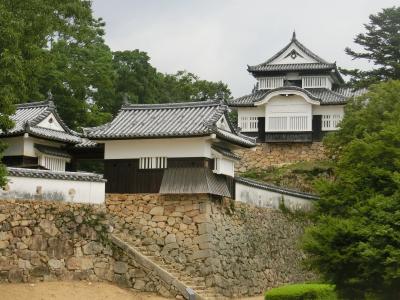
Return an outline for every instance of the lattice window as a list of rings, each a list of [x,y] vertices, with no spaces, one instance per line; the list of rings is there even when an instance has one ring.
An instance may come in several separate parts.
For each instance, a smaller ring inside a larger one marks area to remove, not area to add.
[[[42,155],[38,157],[39,163],[39,165],[49,170],[56,171],[65,171],[65,167],[67,160],[67,159],[56,157],[44,155]]]
[[[305,88],[329,88],[328,82],[328,78],[324,76],[304,76],[306,77],[302,77],[302,87]]]
[[[267,131],[306,131],[310,130],[309,125],[309,117],[307,116],[301,115],[297,115],[295,116],[278,116],[268,117],[267,126]]]
[[[338,126],[343,117],[343,115],[339,114],[333,114],[331,115],[322,115],[322,130],[337,130],[338,128]]]
[[[258,119],[257,117],[245,116],[241,116],[239,119],[239,126],[243,132],[257,132],[258,130]]]
[[[139,160],[139,169],[163,169],[167,168],[167,158],[165,157],[141,157]]]
[[[259,89],[272,89],[284,86],[284,77],[266,77],[264,78],[260,78],[259,81]]]

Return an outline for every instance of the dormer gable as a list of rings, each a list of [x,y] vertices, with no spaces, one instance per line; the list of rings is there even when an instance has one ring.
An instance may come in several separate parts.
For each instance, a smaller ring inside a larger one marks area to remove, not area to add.
[[[40,127],[54,130],[59,131],[65,132],[64,128],[63,127],[58,121],[56,117],[55,117],[53,113],[50,113],[48,116],[36,125],[38,127]]]
[[[280,64],[299,64],[310,63],[331,64],[320,57],[310,50],[297,40],[295,32],[293,32],[292,38],[290,42],[283,48],[277,53],[265,62],[264,65],[269,64],[269,65]]]

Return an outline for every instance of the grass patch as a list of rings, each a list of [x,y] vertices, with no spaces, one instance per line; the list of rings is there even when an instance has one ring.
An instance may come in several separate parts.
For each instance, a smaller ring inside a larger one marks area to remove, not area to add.
[[[333,167],[332,162],[324,160],[324,161],[301,162],[282,166],[275,166],[264,169],[253,169],[239,175],[240,176],[272,184],[277,186],[294,189],[300,191],[308,193],[315,193],[314,182],[318,179],[333,179]]]
[[[333,285],[325,284],[294,284],[275,288],[270,290],[265,293],[265,300],[336,300],[338,299]]]

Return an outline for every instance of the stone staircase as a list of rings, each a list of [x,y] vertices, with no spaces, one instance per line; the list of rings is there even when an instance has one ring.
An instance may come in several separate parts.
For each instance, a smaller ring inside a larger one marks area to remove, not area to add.
[[[145,267],[154,270],[166,284],[172,284],[186,299],[205,300],[222,300],[227,298],[219,294],[211,287],[207,287],[203,278],[190,276],[182,271],[177,269],[171,264],[167,263],[160,257],[155,255],[147,250],[146,246],[140,246],[138,247],[134,246],[121,236],[113,234],[112,239],[115,244],[127,252],[128,255],[132,256],[141,264]],[[189,290],[194,291],[191,298],[189,294]]]

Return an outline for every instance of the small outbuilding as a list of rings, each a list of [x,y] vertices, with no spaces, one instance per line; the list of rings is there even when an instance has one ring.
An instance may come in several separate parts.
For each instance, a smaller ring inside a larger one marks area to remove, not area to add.
[[[218,101],[203,101],[199,102],[141,105],[124,105],[112,122],[98,127],[84,129],[85,136],[99,144],[104,144],[104,176],[107,181],[106,188],[106,193],[159,193],[168,194],[191,193],[205,193],[230,197],[234,197],[234,181],[235,163],[239,158],[232,151],[241,148],[251,148],[255,146],[255,139],[241,134],[231,122],[228,116],[228,106]]]

